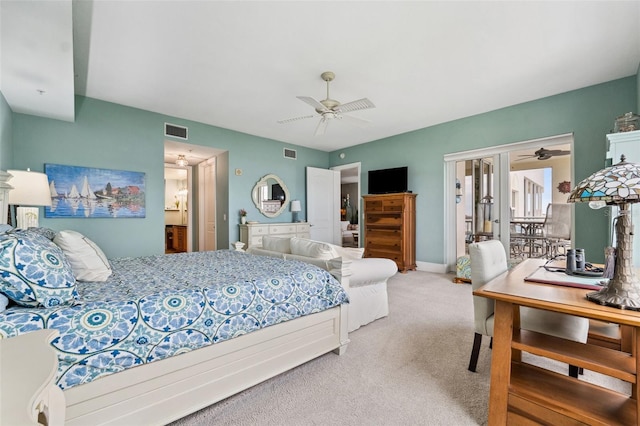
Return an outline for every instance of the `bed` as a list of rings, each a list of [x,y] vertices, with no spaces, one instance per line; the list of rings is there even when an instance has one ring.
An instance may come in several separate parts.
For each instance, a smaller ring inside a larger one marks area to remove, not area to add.
[[[56,380],[66,399],[66,424],[164,424],[207,406],[327,352],[343,353],[348,343],[346,313],[347,293],[336,277],[348,286],[348,271],[336,260],[332,273],[302,262],[281,260],[228,250],[116,259],[106,262],[110,271],[106,280],[81,282],[68,276],[67,257],[74,257],[40,233],[17,231],[0,236],[2,292],[18,302],[0,314],[0,337],[7,338],[44,328],[53,328],[61,332],[51,345],[57,353],[59,364]],[[40,268],[34,267],[43,260],[48,263]]]

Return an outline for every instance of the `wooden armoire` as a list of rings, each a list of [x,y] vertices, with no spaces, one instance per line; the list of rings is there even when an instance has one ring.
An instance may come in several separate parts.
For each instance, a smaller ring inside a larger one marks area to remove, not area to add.
[[[387,258],[395,261],[401,273],[416,269],[415,253],[416,241],[416,228],[415,207],[417,194],[409,193],[392,193],[394,194],[364,195],[364,257],[372,257]]]

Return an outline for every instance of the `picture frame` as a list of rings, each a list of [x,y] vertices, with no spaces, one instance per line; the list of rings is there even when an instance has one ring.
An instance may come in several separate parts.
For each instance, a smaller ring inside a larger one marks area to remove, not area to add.
[[[145,198],[146,188],[145,182],[147,176],[142,172],[116,170],[55,164],[45,164],[45,173],[48,178],[52,200],[52,207],[45,207],[45,218],[146,218]]]

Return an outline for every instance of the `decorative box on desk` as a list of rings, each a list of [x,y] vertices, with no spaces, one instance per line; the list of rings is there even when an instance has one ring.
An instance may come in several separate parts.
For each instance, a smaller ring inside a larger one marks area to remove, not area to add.
[[[417,194],[409,193],[396,193],[392,194],[372,195],[364,195],[364,212],[365,222],[364,227],[365,257],[387,258],[395,261],[400,272],[405,272],[416,269],[415,252],[415,233],[416,225],[415,210],[415,202]]]
[[[310,238],[310,224],[301,222],[295,223],[249,223],[239,225],[240,229],[240,241],[245,244],[245,250],[254,246],[262,246],[262,237],[266,235],[282,237],[287,237]]]

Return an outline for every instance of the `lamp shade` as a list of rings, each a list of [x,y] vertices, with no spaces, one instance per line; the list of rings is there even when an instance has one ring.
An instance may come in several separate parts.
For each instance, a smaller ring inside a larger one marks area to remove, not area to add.
[[[300,212],[301,210],[301,202],[298,200],[292,200],[290,210],[291,208],[291,212]]]
[[[629,163],[625,161],[627,159],[622,155],[621,162],[607,168],[601,170],[593,174],[576,185],[569,197],[568,202],[581,202],[604,201],[607,205],[615,204],[640,202],[640,164]]]
[[[11,186],[15,189],[9,191],[8,203],[11,205],[32,206],[52,206],[51,196],[48,179],[46,174],[40,172],[17,170],[6,170],[13,176],[10,181]]]

